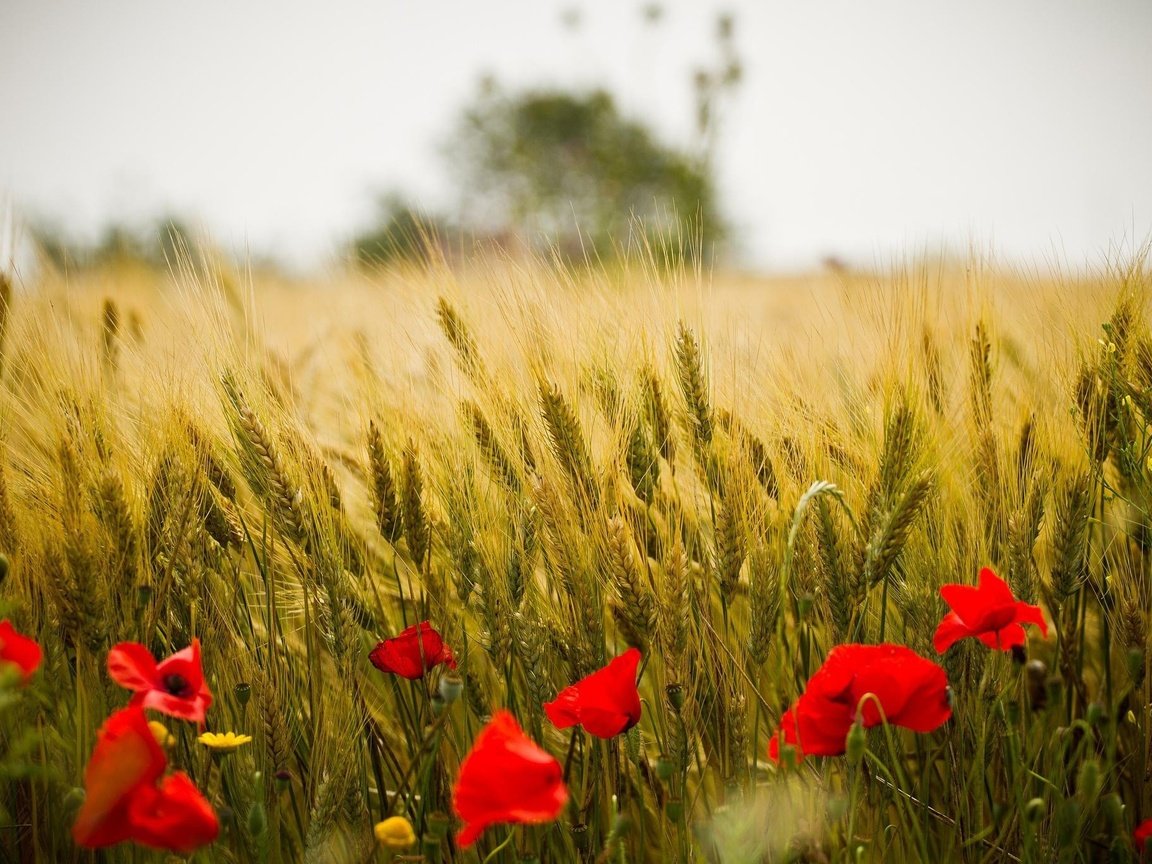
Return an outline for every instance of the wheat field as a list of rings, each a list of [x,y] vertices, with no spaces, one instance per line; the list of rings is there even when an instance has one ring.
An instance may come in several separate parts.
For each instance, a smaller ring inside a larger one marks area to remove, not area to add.
[[[95,853],[77,847],[70,832],[85,798],[85,770],[104,720],[129,700],[105,669],[113,645],[138,641],[162,659],[198,640],[213,701],[204,728],[252,737],[231,753],[201,745],[196,725],[164,719],[168,764],[186,773],[216,811],[219,838],[185,856],[199,862],[850,862],[1137,861],[1133,829],[1152,814],[1148,617],[1152,604],[1152,348],[1145,258],[1086,273],[1008,270],[980,260],[915,262],[881,271],[769,278],[631,266],[578,269],[496,259],[302,280],[237,270],[209,256],[188,256],[168,273],[122,266],[5,284],[0,340],[0,615],[41,644],[44,661],[27,687],[7,680],[0,695],[0,859],[14,861],[167,861],[175,855],[126,842]],[[928,733],[877,723],[848,755],[769,757],[769,739],[835,646],[898,643],[945,668],[951,719]],[[492,826],[470,849],[458,843],[452,791],[473,741],[499,708],[562,765],[567,802],[558,818]],[[1052,625],[1009,653],[970,639],[938,653],[932,637],[947,609],[941,586],[974,583],[988,566]],[[610,738],[555,727],[541,706],[630,647],[640,649],[641,722]],[[458,662],[411,680],[384,674],[368,658],[374,645],[423,620],[440,632]],[[413,836],[393,845],[376,838],[372,826],[402,816]]]

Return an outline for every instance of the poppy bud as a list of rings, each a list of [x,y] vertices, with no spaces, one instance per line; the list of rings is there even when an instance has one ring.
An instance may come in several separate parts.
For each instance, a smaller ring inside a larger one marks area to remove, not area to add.
[[[292,780],[292,775],[290,771],[282,769],[275,772],[274,777],[278,786],[281,790],[286,789]]]
[[[1024,817],[1027,822],[1034,824],[1039,821],[1044,817],[1046,809],[1045,801],[1042,798],[1036,797],[1031,799],[1025,804],[1024,811]]]
[[[589,850],[590,836],[587,824],[578,824],[571,827],[572,834],[575,846],[578,852],[585,853]]]
[[[1110,793],[1101,800],[1101,807],[1114,833],[1119,835],[1124,833],[1124,813],[1125,807],[1120,797],[1117,793]]]
[[[404,849],[410,847],[416,842],[417,838],[409,820],[402,816],[392,816],[374,825],[374,836],[381,845],[390,849]]]
[[[847,735],[845,748],[847,763],[851,766],[858,766],[863,759],[866,749],[866,735],[861,718],[858,714],[857,721],[852,724]]]
[[[63,800],[64,809],[66,813],[73,813],[80,808],[86,797],[86,793],[83,787],[73,787],[65,796]]]
[[[455,702],[461,694],[463,689],[463,679],[458,675],[454,673],[447,673],[440,678],[439,683],[439,694],[446,704],[450,704]]]
[[[447,836],[450,825],[450,820],[448,816],[441,812],[437,811],[429,815],[427,821],[427,832],[430,837],[438,841],[443,839]]]
[[[655,765],[655,771],[657,778],[663,782],[667,781],[674,775],[675,767],[673,760],[665,754],[660,754],[657,759]]]
[[[625,750],[629,762],[639,764],[641,757],[641,742],[640,731],[638,727],[633,727],[626,732],[625,737]]]
[[[1025,667],[1026,680],[1030,706],[1033,711],[1039,711],[1044,709],[1048,702],[1048,693],[1046,688],[1047,666],[1042,660],[1034,659],[1028,662]]]
[[[1100,790],[1100,768],[1098,762],[1093,759],[1087,759],[1082,763],[1077,780],[1077,789],[1086,803],[1092,802]]]
[[[670,684],[666,686],[666,694],[670,705],[675,713],[679,714],[684,704],[684,693],[682,685],[678,684]]]
[[[262,802],[256,801],[252,805],[249,811],[247,823],[249,832],[252,837],[257,838],[262,837],[267,828],[267,819],[264,807]]]
[[[668,799],[665,803],[664,809],[666,818],[673,822],[679,822],[683,819],[684,809],[683,801],[680,799]]]
[[[234,686],[234,695],[238,704],[243,709],[249,702],[251,694],[251,685],[245,682],[241,682]]]
[[[1099,725],[1105,718],[1105,710],[1103,705],[1098,702],[1091,702],[1088,706],[1085,717],[1088,723],[1093,726]]]

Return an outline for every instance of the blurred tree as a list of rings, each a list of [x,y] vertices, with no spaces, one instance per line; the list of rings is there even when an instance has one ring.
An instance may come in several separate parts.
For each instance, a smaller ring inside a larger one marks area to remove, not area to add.
[[[723,234],[712,179],[700,161],[660,143],[646,125],[620,115],[610,94],[599,90],[581,95],[556,91],[532,91],[508,95],[489,82],[474,105],[466,110],[451,150],[454,163],[460,168],[469,220],[486,228],[511,228],[537,236],[569,258],[593,255],[607,259],[645,242],[661,263],[674,263],[711,253]]]
[[[400,194],[389,193],[378,198],[375,226],[355,237],[350,246],[357,265],[368,267],[404,262],[428,262],[436,250],[441,248],[456,233],[444,218],[416,211]]]

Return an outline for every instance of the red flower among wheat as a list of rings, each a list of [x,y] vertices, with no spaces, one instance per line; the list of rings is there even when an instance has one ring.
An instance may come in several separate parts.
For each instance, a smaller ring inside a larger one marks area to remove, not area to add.
[[[770,742],[769,755],[774,761],[779,759],[781,741],[796,748],[799,755],[839,755],[845,752],[846,738],[859,710],[866,728],[885,722],[919,732],[933,731],[950,718],[951,710],[947,679],[943,668],[903,646],[891,644],[871,645],[847,644],[833,648],[822,666],[809,680],[804,692],[782,717],[779,731]],[[868,693],[876,698],[863,700]]]
[[[89,848],[104,847],[127,841],[186,855],[215,840],[219,832],[218,820],[211,806],[185,774],[179,772],[163,777],[168,762],[147,722],[142,707],[134,705],[113,714],[102,727],[84,777],[86,795],[72,829],[73,838],[78,845]]]
[[[561,691],[554,701],[543,704],[545,712],[556,728],[563,729],[579,724],[592,735],[607,739],[623,733],[640,721],[641,705],[637,688],[636,675],[641,656],[638,649],[630,648],[606,666]]]
[[[27,685],[42,661],[42,649],[35,641],[17,632],[8,620],[2,620],[0,624],[0,665],[11,664],[19,670],[22,682]]]
[[[145,646],[138,643],[119,643],[110,650],[107,660],[108,675],[119,685],[135,692],[131,704],[158,711],[182,719],[202,723],[213,699],[203,675],[199,640],[194,638],[191,645],[159,663]]]
[[[523,732],[514,717],[506,711],[498,711],[478,736],[471,750],[462,762],[453,793],[454,811],[466,823],[457,838],[461,847],[471,846],[486,828],[497,823],[539,823],[555,820],[569,799],[561,766],[557,760],[530,740]]]
[[[444,664],[450,669],[456,669],[456,662],[452,651],[444,642],[441,636],[426,620],[407,628],[397,636],[378,643],[368,656],[372,663],[383,672],[399,675],[410,680],[419,679],[428,671],[437,665]]]
[[[988,567],[980,571],[978,587],[955,584],[943,585],[939,591],[952,610],[941,621],[934,635],[933,644],[938,653],[943,653],[956,642],[965,638],[976,638],[990,648],[1008,651],[1027,642],[1022,624],[1036,623],[1046,637],[1048,629],[1040,607],[1016,600],[1007,584]]]

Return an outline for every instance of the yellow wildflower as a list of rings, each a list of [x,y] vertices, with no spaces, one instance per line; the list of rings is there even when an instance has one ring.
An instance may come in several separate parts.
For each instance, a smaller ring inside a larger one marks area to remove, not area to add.
[[[229,753],[252,741],[252,736],[239,734],[233,732],[219,733],[206,732],[197,737],[199,742],[215,753]]]
[[[175,739],[169,732],[168,728],[162,723],[156,720],[148,721],[149,728],[155,738],[158,745],[164,748],[172,748],[175,744]]]
[[[380,844],[390,849],[402,849],[412,846],[417,839],[411,824],[407,819],[401,816],[392,816],[376,824],[374,828],[375,837]]]

